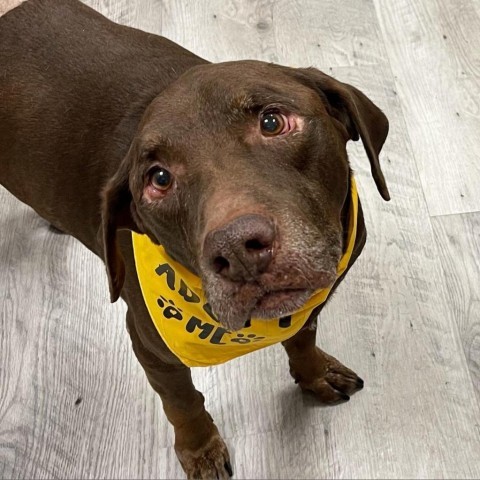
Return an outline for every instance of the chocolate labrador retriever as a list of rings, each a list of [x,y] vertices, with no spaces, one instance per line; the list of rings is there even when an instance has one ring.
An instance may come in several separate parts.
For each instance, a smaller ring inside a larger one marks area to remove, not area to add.
[[[360,253],[367,239],[362,212],[346,151],[346,141],[362,139],[377,187],[385,201],[390,196],[377,158],[388,133],[387,117],[361,92],[312,68],[297,69],[254,61],[240,61],[211,64],[166,39],[113,23],[77,0],[12,0],[0,20],[0,183],[58,229],[77,238],[106,263],[112,302],[121,296],[128,305],[127,324],[134,351],[174,428],[176,452],[188,478],[224,478],[232,474],[227,448],[204,405],[204,397],[193,386],[189,366],[216,364],[280,341],[287,351],[291,374],[302,389],[310,391],[324,404],[338,404],[363,387],[363,381],[353,372],[315,346],[316,317]]]

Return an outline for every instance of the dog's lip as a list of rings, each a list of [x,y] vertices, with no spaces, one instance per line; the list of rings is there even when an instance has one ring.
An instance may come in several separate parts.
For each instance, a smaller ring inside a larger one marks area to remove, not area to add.
[[[313,292],[312,290],[304,288],[285,288],[265,292],[257,301],[252,311],[252,315],[261,318],[273,318],[279,316],[287,315],[292,313],[299,308],[306,302]]]
[[[311,288],[314,286],[299,285],[281,286],[271,289],[267,288],[261,296],[256,301],[251,316],[263,318],[273,318],[288,315],[300,309],[309,299],[317,289],[327,288],[333,284],[336,276],[333,272],[325,271],[317,273],[316,284],[316,288]]]

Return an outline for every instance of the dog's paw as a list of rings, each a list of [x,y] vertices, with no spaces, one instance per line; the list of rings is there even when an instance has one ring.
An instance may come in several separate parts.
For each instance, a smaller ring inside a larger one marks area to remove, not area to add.
[[[363,388],[364,384],[363,380],[333,357],[316,348],[311,358],[305,359],[300,362],[290,362],[290,373],[295,380],[304,391],[313,393],[320,402],[326,405],[336,405],[348,401],[353,394]]]
[[[203,446],[196,450],[180,449],[176,448],[177,455],[183,468],[187,475],[187,479],[229,479],[233,474],[229,456],[228,450],[221,436],[217,433],[211,437],[209,441]]]

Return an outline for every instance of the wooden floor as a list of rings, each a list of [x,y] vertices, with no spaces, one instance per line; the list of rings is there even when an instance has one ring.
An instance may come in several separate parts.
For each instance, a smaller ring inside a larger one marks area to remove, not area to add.
[[[365,251],[321,317],[318,344],[353,368],[366,382],[366,388],[348,403],[336,408],[318,408],[310,398],[304,398],[290,379],[282,347],[273,347],[219,367],[194,370],[194,378],[230,448],[237,478],[480,478],[480,0],[87,0],[89,4],[116,21],[164,35],[212,61],[253,58],[296,66],[313,65],[362,89],[386,112],[392,127],[382,158],[393,201],[385,204],[376,192],[362,146],[350,145],[351,162],[356,171],[370,237]],[[5,191],[0,193],[0,478],[181,478],[183,474],[174,454],[172,430],[163,415],[159,401],[134,358],[124,326],[125,306],[108,304],[107,282],[102,265],[74,239],[51,232],[47,224]]]

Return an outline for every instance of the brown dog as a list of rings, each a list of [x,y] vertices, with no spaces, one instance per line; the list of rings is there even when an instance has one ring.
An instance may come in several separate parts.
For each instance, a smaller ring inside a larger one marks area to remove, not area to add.
[[[29,0],[0,17],[0,181],[7,189],[59,229],[75,237],[106,262],[113,302],[121,295],[128,305],[127,324],[135,352],[175,429],[175,450],[189,478],[226,477],[232,473],[227,449],[204,405],[204,398],[193,386],[188,365],[218,363],[231,345],[239,355],[264,342],[282,341],[288,354],[291,374],[303,389],[312,391],[325,404],[341,403],[363,386],[363,380],[315,346],[316,318],[329,294],[336,288],[365,245],[366,233],[345,146],[347,141],[361,139],[370,160],[373,176],[383,199],[390,199],[377,157],[388,133],[388,121],[381,111],[359,91],[314,69],[295,69],[253,61],[211,64],[164,38],[115,24],[76,0]],[[142,262],[150,262],[159,278],[150,298],[140,273]],[[198,342],[195,361],[185,353],[181,337],[161,330],[171,326]],[[291,332],[278,337],[248,333],[274,324],[277,331]],[[160,288],[160,282],[178,296],[168,299]],[[197,309],[187,313],[176,301]],[[323,301],[310,302],[323,291]],[[160,319],[152,322],[155,307]]]

